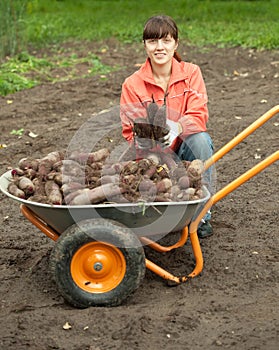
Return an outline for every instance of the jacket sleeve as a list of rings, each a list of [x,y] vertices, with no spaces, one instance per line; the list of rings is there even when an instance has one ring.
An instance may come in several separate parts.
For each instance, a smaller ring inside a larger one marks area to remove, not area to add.
[[[193,68],[191,73],[189,76],[189,84],[187,93],[186,98],[186,109],[185,114],[181,117],[179,121],[182,127],[182,136],[188,136],[197,132],[206,131],[206,124],[208,120],[208,110],[207,105],[208,99],[205,85],[200,68],[196,65],[192,65]]]
[[[146,110],[143,105],[139,97],[133,88],[128,79],[126,79],[122,86],[122,90],[120,100],[120,115],[122,126],[122,134],[124,138],[128,141],[133,141],[133,121],[138,117],[146,117]]]

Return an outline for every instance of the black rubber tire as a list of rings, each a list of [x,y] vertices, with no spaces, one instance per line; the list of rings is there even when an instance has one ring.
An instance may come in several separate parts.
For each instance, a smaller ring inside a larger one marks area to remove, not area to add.
[[[98,218],[85,220],[71,226],[60,236],[51,252],[49,265],[59,292],[68,303],[77,308],[86,308],[92,306],[115,306],[119,305],[133,293],[139,286],[145,274],[145,255],[144,250],[139,240],[132,230],[119,223],[112,220]],[[85,291],[78,286],[73,279],[71,272],[71,262],[74,255],[81,247],[88,243],[101,241],[117,247],[125,257],[126,266],[125,275],[119,284],[114,288],[108,291],[99,293]]]

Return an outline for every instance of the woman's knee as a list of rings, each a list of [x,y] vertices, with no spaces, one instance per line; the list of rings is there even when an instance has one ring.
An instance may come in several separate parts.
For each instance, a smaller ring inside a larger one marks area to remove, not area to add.
[[[213,149],[214,149],[212,140],[210,136],[207,132],[200,132],[202,133],[197,133],[189,136],[184,140],[179,149],[177,153],[178,157],[183,160],[187,160],[191,161],[195,159],[207,160],[207,159],[211,157],[213,153]]]

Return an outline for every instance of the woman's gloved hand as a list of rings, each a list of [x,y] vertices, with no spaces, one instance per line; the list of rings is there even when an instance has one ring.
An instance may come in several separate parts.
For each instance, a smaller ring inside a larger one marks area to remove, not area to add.
[[[179,122],[175,122],[171,120],[168,119],[167,122],[166,122],[169,129],[169,131],[167,135],[166,135],[162,138],[159,141],[161,148],[167,148],[171,146],[174,141],[182,132],[183,131],[182,128],[181,124]]]

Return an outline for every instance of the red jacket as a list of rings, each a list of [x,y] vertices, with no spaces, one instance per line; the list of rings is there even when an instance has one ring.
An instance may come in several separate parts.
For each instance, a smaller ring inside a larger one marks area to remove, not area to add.
[[[179,62],[173,57],[172,70],[167,93],[166,103],[168,107],[168,119],[175,121],[179,121],[182,126],[183,131],[181,135],[183,139],[189,135],[203,131],[206,131],[206,124],[208,120],[207,97],[206,89],[200,68],[196,64],[188,63],[183,61]],[[152,71],[150,62],[148,58],[142,67],[125,80],[122,86],[122,92],[120,102],[121,111],[120,112],[123,136],[130,142],[133,138],[133,124],[132,120],[138,117],[146,117],[146,107],[152,100],[152,96],[158,105],[164,104],[164,90],[154,82]],[[177,145],[171,148],[177,148]]]

